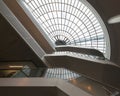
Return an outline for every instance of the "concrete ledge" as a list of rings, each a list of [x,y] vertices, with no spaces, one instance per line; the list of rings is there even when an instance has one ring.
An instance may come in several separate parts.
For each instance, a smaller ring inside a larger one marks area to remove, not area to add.
[[[36,94],[40,96],[91,96],[93,95],[89,94],[88,93],[73,85],[62,80],[54,79],[38,78],[1,78],[0,81],[0,86],[1,94],[4,96],[8,96],[7,94],[9,94],[9,96],[21,96],[19,95],[22,94],[24,96],[32,96]],[[24,91],[27,90],[26,92]],[[32,90],[32,94],[31,92]],[[7,92],[9,93],[6,93]],[[47,92],[49,93],[46,93]],[[60,95],[61,94],[63,95]]]
[[[47,60],[49,68],[50,67],[57,67],[55,68],[60,67],[65,68],[71,70],[80,74],[82,74],[87,77],[92,79],[93,80],[97,81],[108,86],[115,88],[119,90],[120,88],[120,76],[119,78],[120,72],[120,67],[113,63],[107,60],[103,60],[91,59],[80,57],[66,55],[50,54],[47,55],[46,54],[44,58]]]

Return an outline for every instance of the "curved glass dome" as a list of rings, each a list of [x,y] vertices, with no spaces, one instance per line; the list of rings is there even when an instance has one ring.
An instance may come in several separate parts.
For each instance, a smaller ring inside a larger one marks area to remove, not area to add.
[[[47,35],[55,45],[75,45],[83,47],[92,48],[97,49],[105,54],[106,52],[106,41],[104,33],[100,23],[99,22],[99,21],[93,13],[91,9],[79,0],[22,0],[33,16],[39,24],[40,26]]]

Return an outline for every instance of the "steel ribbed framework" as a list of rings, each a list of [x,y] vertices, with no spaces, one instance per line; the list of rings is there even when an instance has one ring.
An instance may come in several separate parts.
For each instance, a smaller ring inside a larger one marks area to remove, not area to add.
[[[84,47],[93,48],[97,49],[102,52],[105,53],[106,51],[106,43],[104,33],[102,28],[99,22],[96,17],[90,9],[79,0],[22,0],[33,16],[50,39],[51,39],[54,44],[59,45],[76,45]]]

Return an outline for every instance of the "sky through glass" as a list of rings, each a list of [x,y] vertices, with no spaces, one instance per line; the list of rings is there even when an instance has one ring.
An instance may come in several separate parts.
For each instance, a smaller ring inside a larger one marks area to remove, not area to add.
[[[98,49],[100,51],[104,53],[106,52],[106,43],[104,33],[100,24],[96,17],[90,9],[79,0],[22,0],[25,5],[28,9],[39,24],[40,26],[51,40],[55,45],[75,45],[83,47]]]

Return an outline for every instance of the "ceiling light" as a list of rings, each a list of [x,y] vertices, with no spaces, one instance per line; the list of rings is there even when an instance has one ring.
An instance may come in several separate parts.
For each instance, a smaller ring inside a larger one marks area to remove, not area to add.
[[[116,16],[111,17],[108,21],[109,25],[110,24],[120,23],[120,15],[116,15]]]
[[[14,65],[13,67],[13,65],[8,67],[13,68],[23,68],[23,66],[18,66]]]

